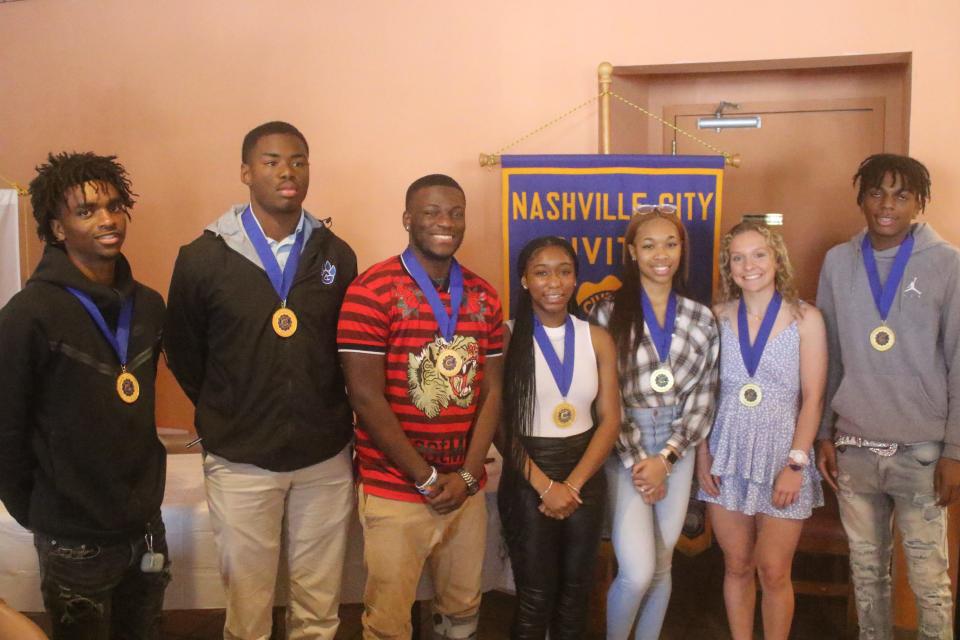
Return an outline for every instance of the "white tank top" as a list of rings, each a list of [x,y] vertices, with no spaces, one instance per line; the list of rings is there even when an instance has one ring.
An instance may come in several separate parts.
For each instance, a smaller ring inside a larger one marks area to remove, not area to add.
[[[535,339],[534,340],[536,383],[537,394],[531,435],[538,437],[567,437],[585,432],[594,426],[591,409],[598,392],[598,375],[596,355],[592,343],[589,323],[572,317],[575,333],[575,357],[573,379],[566,401],[575,407],[576,417],[570,426],[559,428],[553,421],[554,408],[564,400],[552,375],[548,365]],[[562,361],[564,357],[565,326],[544,328],[557,355]]]

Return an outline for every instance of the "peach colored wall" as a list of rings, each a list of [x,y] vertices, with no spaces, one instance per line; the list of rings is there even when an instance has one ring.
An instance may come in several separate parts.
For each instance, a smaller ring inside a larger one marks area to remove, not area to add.
[[[960,241],[960,171],[955,157],[960,134],[960,86],[954,78],[960,58],[960,4],[954,0],[919,1],[858,0],[787,3],[747,0],[723,8],[709,2],[559,1],[456,3],[433,1],[258,1],[26,0],[0,4],[0,173],[25,182],[47,150],[73,149],[117,153],[131,172],[140,196],[127,249],[139,278],[165,293],[176,251],[230,203],[246,199],[238,176],[240,140],[247,129],[269,119],[287,119],[302,129],[310,141],[313,184],[305,205],[313,212],[335,217],[334,229],[356,247],[362,267],[404,246],[400,220],[403,190],[412,179],[430,171],[448,172],[461,180],[468,194],[469,230],[461,259],[500,284],[499,173],[478,167],[477,153],[497,148],[590,96],[596,89],[596,67],[603,59],[619,65],[791,58],[913,51],[911,152],[929,164],[935,183],[930,218],[952,241]],[[596,148],[596,108],[591,106],[515,150],[519,152],[593,152]],[[160,416],[163,425],[188,423],[189,417],[166,380]]]

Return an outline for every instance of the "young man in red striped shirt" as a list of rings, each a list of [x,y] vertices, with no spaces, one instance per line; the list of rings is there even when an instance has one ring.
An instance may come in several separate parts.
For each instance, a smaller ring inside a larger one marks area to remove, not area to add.
[[[498,295],[488,283],[453,259],[465,232],[465,195],[458,183],[448,176],[435,174],[418,179],[407,190],[403,224],[409,235],[409,247],[402,253],[371,267],[349,286],[339,317],[338,345],[351,403],[358,417],[356,446],[361,479],[360,514],[365,540],[365,563],[368,573],[365,591],[364,638],[410,638],[410,611],[424,564],[429,568],[435,589],[434,638],[475,639],[481,594],[481,576],[486,534],[486,508],[481,489],[485,481],[484,462],[498,422],[502,371],[502,316]]]

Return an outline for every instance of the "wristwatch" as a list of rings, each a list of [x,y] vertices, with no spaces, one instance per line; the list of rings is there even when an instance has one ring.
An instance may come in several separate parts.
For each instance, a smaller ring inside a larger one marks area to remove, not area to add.
[[[666,447],[659,452],[659,453],[671,466],[675,465],[679,458],[679,457],[675,450],[669,447]]]
[[[800,472],[805,467],[809,465],[810,461],[808,455],[804,451],[797,449],[792,449],[788,454],[788,465],[791,470]]]
[[[464,481],[466,485],[468,495],[472,496],[478,492],[480,488],[478,480],[468,471],[464,468],[461,468],[456,471]]]

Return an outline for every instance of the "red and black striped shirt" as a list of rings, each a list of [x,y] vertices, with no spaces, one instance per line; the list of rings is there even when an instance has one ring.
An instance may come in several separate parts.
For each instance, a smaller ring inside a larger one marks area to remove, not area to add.
[[[400,256],[395,256],[368,269],[349,286],[341,309],[338,330],[338,351],[385,355],[386,397],[407,436],[427,462],[443,473],[461,468],[465,460],[470,432],[479,398],[485,359],[501,355],[503,336],[501,307],[497,293],[486,281],[463,267],[464,292],[454,339],[448,344],[440,336],[437,322],[428,301],[404,266]],[[414,502],[423,501],[412,481],[390,461],[371,439],[361,419],[356,428],[356,445],[361,479],[366,493],[390,499]],[[450,293],[445,289],[438,292],[449,312]],[[437,367],[438,359],[445,367]]]

